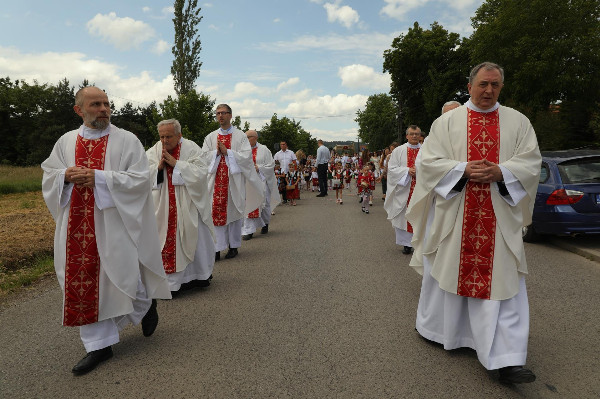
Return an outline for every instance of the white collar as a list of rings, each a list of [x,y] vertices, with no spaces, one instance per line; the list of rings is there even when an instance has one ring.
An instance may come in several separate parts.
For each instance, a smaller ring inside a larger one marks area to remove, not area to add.
[[[219,130],[219,134],[222,135],[227,135],[232,133],[233,129],[233,125],[232,125],[226,130],[225,130],[221,128]]]
[[[413,145],[407,142],[408,143],[406,143],[409,148],[416,149],[421,147],[421,144],[419,143],[415,145]]]
[[[85,125],[82,125],[79,132],[79,135],[86,139],[90,139],[93,140],[98,139],[105,136],[109,134],[111,129],[111,125],[109,123],[108,127],[103,130],[94,129],[89,127]]]
[[[482,113],[489,113],[494,111],[499,108],[500,105],[499,102],[496,102],[494,106],[489,109],[485,110],[483,110],[476,106],[472,103],[471,99],[469,99],[465,105],[470,109],[477,112]]]

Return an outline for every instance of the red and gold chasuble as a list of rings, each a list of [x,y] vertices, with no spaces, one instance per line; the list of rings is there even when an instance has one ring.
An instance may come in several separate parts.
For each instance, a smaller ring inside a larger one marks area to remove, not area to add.
[[[228,167],[225,160],[225,156],[221,156],[218,167],[215,179],[212,208],[213,222],[215,226],[225,226],[227,223],[227,209],[228,199],[229,177]],[[223,143],[227,149],[231,149],[231,142],[232,134],[223,135],[219,134],[217,136],[217,140]]]
[[[415,166],[415,162],[420,148],[415,148],[407,147],[407,167],[411,168]],[[416,177],[411,178],[411,182],[407,204],[407,208],[409,203],[416,184]],[[413,229],[410,223],[407,220],[407,232],[413,233]]]
[[[98,321],[99,307],[99,285],[100,259],[97,246],[95,232],[94,210],[95,202],[93,188],[74,185],[72,192],[67,231],[66,247],[64,315],[63,322],[64,326],[80,326],[94,323]],[[109,135],[93,140],[85,139],[78,134],[75,149],[75,166],[103,170],[106,151]]]
[[[257,208],[257,209],[248,214],[248,218],[258,218],[259,216],[259,208]],[[252,155],[254,164],[256,165],[256,161],[258,145],[257,147],[252,148]]]
[[[167,164],[166,165],[165,169],[166,169],[168,189],[169,204],[168,223],[166,238],[162,253],[163,266],[167,275],[176,272],[176,243],[177,221],[177,210],[175,194],[175,188],[172,182],[172,177],[174,168]],[[181,142],[172,150],[168,152],[178,161],[180,154]]]
[[[490,184],[476,183],[469,181],[466,185],[460,258],[457,293],[462,296],[486,299],[490,299],[495,244],[496,220],[491,198]],[[499,118],[498,110],[488,113],[481,113],[468,109],[467,130],[468,161],[485,159],[498,164],[500,139]]]

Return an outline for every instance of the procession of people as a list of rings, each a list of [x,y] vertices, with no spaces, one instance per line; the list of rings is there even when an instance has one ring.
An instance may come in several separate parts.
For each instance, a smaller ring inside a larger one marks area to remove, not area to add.
[[[443,105],[442,115],[434,122],[425,141],[420,126],[410,125],[405,131],[405,144],[395,142],[377,152],[332,151],[319,139],[316,154],[295,153],[281,140],[276,155],[260,142],[260,133],[254,130],[243,132],[232,126],[232,108],[226,104],[218,104],[214,112],[220,128],[206,136],[202,146],[183,137],[180,122],[170,118],[157,124],[159,141],[146,151],[135,135],[110,124],[110,100],[101,89],[89,85],[76,93],[74,110],[83,120],[82,126],[60,137],[48,159],[43,164],[43,196],[56,224],[54,256],[56,274],[63,293],[63,326],[78,326],[86,354],[71,370],[76,376],[88,373],[112,356],[112,345],[119,343],[119,331],[129,324],[141,324],[143,336],[151,337],[159,321],[157,299],[172,299],[184,290],[210,287],[216,262],[221,262],[221,252],[226,250],[225,259],[238,257],[243,241],[250,241],[258,231],[268,235],[271,218],[280,202],[290,207],[301,205],[302,198],[336,196],[335,205],[356,206],[356,217],[367,218],[373,206],[381,203],[394,230],[395,242],[422,278],[415,328],[424,339],[441,344],[446,351],[464,346],[474,349],[481,364],[488,370],[498,370],[500,382],[523,383],[535,381],[535,374],[525,367],[529,332],[529,314],[525,279],[527,268],[520,228],[530,223],[541,159],[534,130],[525,116],[497,102],[504,80],[503,68],[488,61],[474,67],[468,79],[469,102],[462,105],[454,100]],[[373,198],[377,183],[381,186],[382,198]]]

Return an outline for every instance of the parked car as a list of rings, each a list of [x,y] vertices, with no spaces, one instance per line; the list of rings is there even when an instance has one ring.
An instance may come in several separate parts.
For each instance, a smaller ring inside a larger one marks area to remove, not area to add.
[[[540,180],[535,201],[531,225],[523,228],[523,238],[527,243],[539,239],[541,235],[565,235],[600,234],[600,150],[565,150],[563,151],[542,152],[542,160]]]

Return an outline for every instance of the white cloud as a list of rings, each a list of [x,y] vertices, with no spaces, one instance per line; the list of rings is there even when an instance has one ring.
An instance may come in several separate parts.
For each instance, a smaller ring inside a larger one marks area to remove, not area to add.
[[[253,83],[249,82],[237,82],[234,87],[234,91],[226,94],[226,98],[236,99],[240,99],[252,95],[254,96],[259,95],[267,95],[271,93],[272,89],[267,88],[258,86]]]
[[[358,132],[358,128],[343,129],[335,130],[331,130],[315,128],[310,128],[311,124],[307,124],[305,130],[309,131],[312,137],[317,139],[321,139],[327,141],[357,141]]]
[[[151,11],[151,8],[146,6],[145,5],[142,9],[143,12],[146,13],[147,13]]]
[[[175,8],[173,6],[163,7],[162,12],[164,14],[173,14],[175,12]]]
[[[406,14],[415,8],[424,7],[429,0],[384,0],[386,4],[381,10],[380,14],[388,16],[399,20],[403,20]]]
[[[283,82],[278,85],[276,90],[279,91],[285,88],[298,84],[300,80],[298,77],[293,77],[284,82]]]
[[[211,3],[205,3],[202,5],[206,8],[210,8],[213,7],[213,4]]]
[[[389,90],[391,81],[390,75],[387,73],[378,73],[371,67],[358,64],[354,64],[338,68],[338,75],[342,80],[342,86],[350,88],[361,88],[368,87],[377,90]]]
[[[304,101],[294,102],[288,104],[284,111],[286,114],[293,115],[299,118],[302,117],[336,116],[355,113],[357,109],[364,107],[369,96],[361,95],[357,95],[349,96],[345,94],[339,94],[335,96],[328,95],[310,98]]]
[[[307,35],[299,37],[291,41],[280,41],[269,43],[259,43],[257,47],[263,51],[269,51],[279,53],[283,53],[312,50],[319,50],[341,52],[350,52],[357,54],[381,57],[384,50],[389,49],[394,38],[400,35],[403,32],[394,32],[389,34],[377,33],[346,35],[337,35],[333,34],[322,36]]]
[[[110,99],[114,101],[118,109],[128,100],[134,101],[134,106],[145,106],[154,101],[162,101],[169,95],[175,95],[172,75],[168,75],[158,80],[152,77],[147,71],[143,71],[136,75],[127,77],[119,76],[122,71],[122,66],[88,58],[85,54],[76,52],[60,53],[55,52],[35,53],[22,53],[17,49],[0,46],[0,70],[12,79],[23,79],[30,83],[36,80],[41,83],[50,83],[55,84],[64,78],[68,79],[71,85],[76,87],[85,79],[108,92]]]
[[[280,97],[280,101],[285,102],[300,102],[308,100],[312,95],[313,92],[312,89],[304,89],[298,92],[290,93],[285,94]]]
[[[275,23],[277,23],[281,22],[281,19],[280,18],[276,18],[272,21]]]
[[[117,49],[126,50],[136,47],[155,36],[154,28],[142,21],[138,21],[128,17],[121,18],[117,16],[115,12],[110,12],[108,15],[98,14],[87,22],[86,26],[90,35],[99,37],[115,46]]]
[[[335,22],[339,22],[347,28],[351,28],[353,24],[358,23],[360,17],[357,11],[350,7],[345,5],[340,7],[338,0],[334,3],[325,3],[323,6],[327,12],[328,21],[332,23]]]
[[[161,39],[162,40],[157,41],[152,50],[152,52],[158,55],[160,55],[164,53],[165,51],[169,50],[170,46],[169,46],[168,42],[165,41]]]

